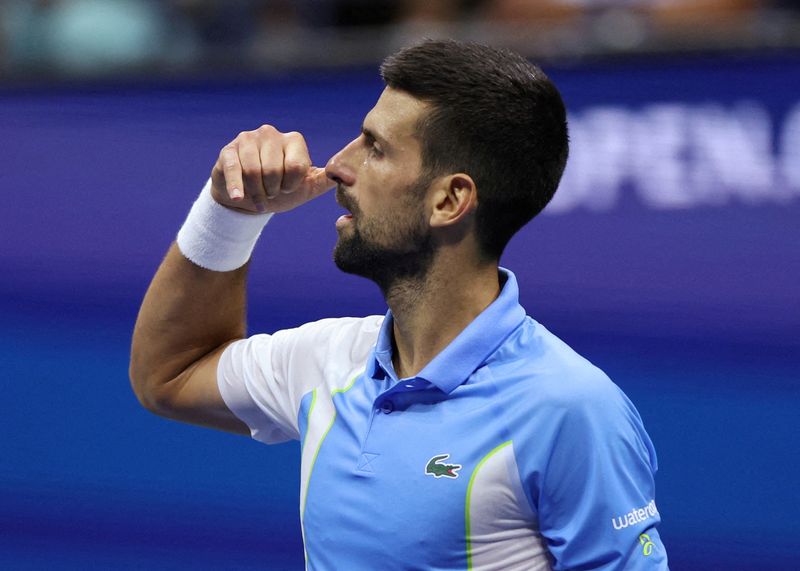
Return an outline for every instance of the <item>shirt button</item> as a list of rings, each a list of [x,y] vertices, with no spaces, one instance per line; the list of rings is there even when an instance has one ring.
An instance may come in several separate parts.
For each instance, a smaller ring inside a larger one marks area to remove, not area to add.
[[[380,409],[383,413],[388,414],[390,414],[394,409],[394,405],[392,401],[384,401],[381,405]]]

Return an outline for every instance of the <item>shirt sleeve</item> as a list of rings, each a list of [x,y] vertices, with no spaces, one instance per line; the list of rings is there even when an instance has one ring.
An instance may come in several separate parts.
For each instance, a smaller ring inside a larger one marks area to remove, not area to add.
[[[270,334],[259,334],[233,343],[226,348],[220,359],[217,371],[217,383],[223,399],[230,410],[249,427],[253,438],[267,444],[299,439],[298,413],[303,396],[322,384],[336,384],[341,378],[348,379],[354,369],[362,367],[374,344],[383,317],[372,316],[367,318],[350,318],[326,319]]]
[[[541,481],[538,499],[540,529],[555,560],[554,570],[668,570],[666,553],[656,528],[661,519],[656,506],[654,477],[657,467],[655,451],[636,409],[619,388],[605,378],[605,382],[583,393],[577,400],[561,408],[557,415],[550,453]]]

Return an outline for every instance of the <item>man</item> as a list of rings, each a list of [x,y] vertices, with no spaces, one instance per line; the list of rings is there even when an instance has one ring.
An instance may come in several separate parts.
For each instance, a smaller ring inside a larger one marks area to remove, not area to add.
[[[311,166],[303,136],[266,127],[242,134],[222,149],[210,178],[148,290],[134,332],[131,373],[135,393],[148,409],[168,417],[253,436],[265,444],[298,438],[302,443],[300,509],[308,569],[666,569],[666,555],[655,526],[660,522],[654,499],[655,452],[633,405],[604,374],[524,313],[513,273],[497,266],[509,238],[546,205],[555,191],[568,155],[565,110],[557,89],[540,70],[515,54],[478,45],[429,40],[386,59],[381,70],[387,87],[364,120],[360,135],[330,159],[325,169]],[[287,211],[335,187],[338,202],[350,212],[336,220],[335,262],[342,270],[370,278],[381,288],[390,310],[385,317],[329,319],[245,340],[245,275],[251,249],[270,214]]]

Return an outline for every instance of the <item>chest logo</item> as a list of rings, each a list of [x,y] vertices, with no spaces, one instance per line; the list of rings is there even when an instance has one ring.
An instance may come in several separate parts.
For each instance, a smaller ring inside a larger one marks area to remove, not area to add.
[[[425,475],[431,475],[438,479],[442,477],[452,478],[454,479],[458,477],[458,471],[463,467],[458,464],[451,464],[441,463],[450,456],[448,453],[435,456],[428,461],[425,470]]]

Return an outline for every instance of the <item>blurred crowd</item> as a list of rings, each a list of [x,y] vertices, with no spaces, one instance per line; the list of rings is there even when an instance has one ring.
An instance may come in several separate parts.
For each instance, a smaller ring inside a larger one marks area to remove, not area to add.
[[[676,50],[779,45],[798,42],[797,1],[789,0],[218,0],[0,0],[0,73],[9,76],[94,74],[151,70],[173,71],[270,69],[292,67],[355,64],[376,61],[395,48],[420,37],[452,36],[508,45],[527,54],[541,57],[578,56],[585,54],[659,49]]]

